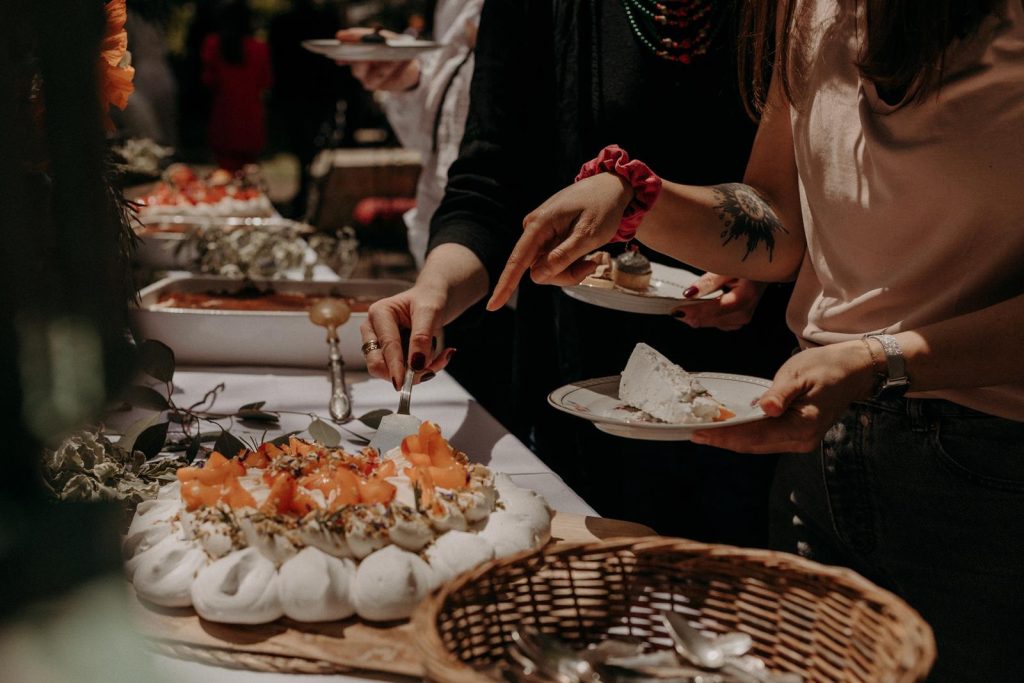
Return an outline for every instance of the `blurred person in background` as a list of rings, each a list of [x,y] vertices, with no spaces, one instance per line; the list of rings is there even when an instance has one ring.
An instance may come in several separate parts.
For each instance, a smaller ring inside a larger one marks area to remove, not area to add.
[[[318,148],[317,139],[334,120],[339,100],[349,101],[358,86],[347,70],[339,70],[322,57],[303,48],[301,42],[311,39],[333,38],[344,24],[345,10],[343,5],[322,0],[295,0],[285,12],[274,17],[270,24],[268,38],[273,70],[272,114],[284,130],[286,148],[297,157],[300,168],[299,189],[291,203],[290,212],[296,219],[306,216],[310,177],[309,169]]]
[[[257,162],[266,142],[264,95],[271,85],[272,79],[269,52],[266,44],[253,36],[251,12],[246,0],[232,0],[221,10],[217,32],[206,37],[202,51],[202,80],[212,93],[213,103],[208,129],[209,145],[219,166],[232,171],[240,170],[244,165]]]
[[[383,349],[367,354],[368,367],[377,377],[401,378],[407,364],[426,375],[446,366],[452,349],[431,351],[431,338],[481,300],[495,283],[522,229],[523,216],[575,177],[581,166],[608,144],[617,143],[675,180],[721,182],[743,172],[755,133],[738,91],[733,40],[736,31],[735,2],[694,1],[659,22],[649,3],[639,0],[488,0],[482,11],[466,129],[458,159],[451,165],[445,197],[433,217],[428,257],[413,289],[373,305],[363,340],[377,339]],[[723,286],[727,293],[715,300],[679,308],[672,317],[622,313],[575,301],[556,289],[524,281],[519,290],[514,334],[505,337],[485,331],[463,340],[481,355],[471,369],[455,376],[475,378],[472,394],[488,387],[504,395],[511,407],[507,424],[602,515],[644,522],[662,533],[747,546],[767,546],[769,493],[776,458],[744,455],[690,443],[641,443],[603,434],[588,423],[552,410],[544,398],[562,384],[620,373],[637,341],[647,342],[687,369],[770,377],[796,344],[782,319],[790,288],[710,275],[701,281],[705,292]],[[382,70],[396,88],[411,86],[412,74]],[[402,328],[412,331],[408,352],[400,341]],[[452,365],[453,375],[469,347],[462,346]]]
[[[158,21],[128,8],[126,27],[128,32],[132,66],[135,70],[134,82],[135,90],[124,112],[116,112],[114,117],[120,132],[127,138],[148,138],[160,144],[173,146],[177,145],[177,83],[168,61],[165,34]]]
[[[444,47],[423,54],[414,60],[393,62],[358,62],[351,65],[352,73],[365,88],[375,93],[403,147],[419,150],[423,156],[422,171],[417,185],[416,206],[404,215],[410,251],[421,268],[427,251],[431,217],[443,198],[449,167],[458,155],[469,106],[469,87],[472,75],[476,28],[483,0],[440,0],[433,9],[433,38]],[[364,28],[355,28],[337,32],[338,39],[347,42],[357,42],[372,30]],[[396,37],[388,32],[382,32],[387,36]]]

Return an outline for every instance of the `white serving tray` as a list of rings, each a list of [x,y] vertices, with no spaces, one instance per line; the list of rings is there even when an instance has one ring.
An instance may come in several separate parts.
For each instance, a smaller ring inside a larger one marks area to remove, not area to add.
[[[311,323],[306,312],[208,310],[177,308],[150,309],[164,292],[235,292],[252,283],[261,289],[272,288],[277,292],[327,295],[343,297],[387,297],[408,289],[412,283],[400,280],[350,280],[339,282],[293,281],[244,281],[212,276],[190,276],[159,280],[141,290],[139,303],[131,313],[136,340],[153,339],[165,343],[174,350],[177,363],[187,365],[240,365],[313,367],[326,366],[329,357],[325,329]],[[346,368],[358,369],[365,368],[359,325],[367,319],[367,313],[353,312],[349,321],[339,328],[340,348]]]

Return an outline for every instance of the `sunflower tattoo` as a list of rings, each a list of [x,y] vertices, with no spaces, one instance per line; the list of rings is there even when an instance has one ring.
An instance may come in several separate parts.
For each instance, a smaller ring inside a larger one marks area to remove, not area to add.
[[[723,247],[734,240],[746,239],[746,251],[743,257],[744,262],[763,242],[768,252],[768,260],[772,261],[775,242],[775,231],[787,232],[780,220],[769,204],[749,186],[738,183],[716,185],[711,188],[717,200],[715,207],[724,226],[721,234]]]

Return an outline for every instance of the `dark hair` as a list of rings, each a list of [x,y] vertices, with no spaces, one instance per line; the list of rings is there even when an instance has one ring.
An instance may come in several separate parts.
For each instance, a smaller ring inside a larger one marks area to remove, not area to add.
[[[219,19],[218,32],[220,43],[220,50],[222,58],[228,63],[239,65],[245,62],[244,43],[245,38],[252,35],[252,16],[248,3],[244,0],[232,0],[222,8]]]
[[[946,50],[954,40],[966,38],[977,31],[983,20],[1007,0],[839,0],[866,4],[866,40],[857,65],[863,77],[873,82],[884,99],[907,102],[918,100],[937,88],[941,80]],[[738,44],[740,83],[748,113],[757,120],[764,107],[773,66],[781,76],[783,90],[788,100],[793,101],[793,74],[790,61],[790,42],[797,27],[797,4],[803,0],[749,0],[743,4]]]

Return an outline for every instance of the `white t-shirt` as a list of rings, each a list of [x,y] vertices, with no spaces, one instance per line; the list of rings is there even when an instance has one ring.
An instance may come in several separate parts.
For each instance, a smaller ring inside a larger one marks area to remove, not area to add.
[[[882,101],[871,83],[861,78],[855,64],[864,30],[862,3],[851,0],[802,0],[798,12],[807,12],[794,39],[793,58],[805,70],[799,78],[791,117],[808,249],[788,312],[789,324],[805,346],[835,343],[873,332],[893,333],[951,319],[1024,293],[1024,11],[1021,0],[1009,0],[1000,17],[989,17],[974,37],[949,49],[941,90],[921,101],[897,108]],[[912,394],[917,397],[943,398],[991,414],[1024,421],[1024,386],[1018,384]]]
[[[423,266],[429,237],[429,225],[433,214],[443,198],[449,167],[458,155],[469,107],[469,91],[473,67],[472,51],[468,41],[467,22],[478,24],[483,0],[439,0],[435,12],[435,40],[446,47],[425,53],[420,58],[421,76],[419,85],[411,91],[399,93],[383,93],[380,98],[389,121],[404,146],[419,150],[424,158],[416,195],[416,207],[405,214],[410,250],[419,266]]]

